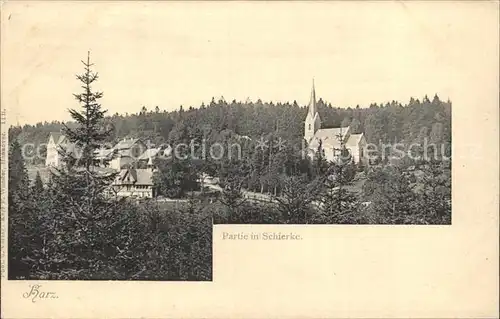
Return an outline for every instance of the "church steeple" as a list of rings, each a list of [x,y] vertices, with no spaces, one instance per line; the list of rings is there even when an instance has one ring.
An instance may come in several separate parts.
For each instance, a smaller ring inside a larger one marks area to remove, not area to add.
[[[313,80],[311,94],[309,103],[308,108],[308,112],[305,121],[304,137],[307,142],[311,141],[311,140],[317,131],[321,126],[321,121],[317,110],[316,103],[316,96],[315,91],[314,78]]]
[[[312,87],[310,99],[308,107],[309,109],[309,113],[310,113],[312,117],[314,117],[317,111],[316,108],[316,101],[315,88],[314,79],[313,77],[312,83]]]

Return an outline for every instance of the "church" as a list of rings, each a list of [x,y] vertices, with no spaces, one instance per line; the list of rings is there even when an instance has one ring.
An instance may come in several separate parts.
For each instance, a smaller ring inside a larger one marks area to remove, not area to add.
[[[325,156],[328,161],[335,161],[341,153],[342,141],[355,163],[361,162],[365,164],[367,163],[367,159],[365,155],[366,140],[363,133],[358,134],[354,134],[349,126],[345,127],[329,128],[321,128],[321,120],[317,110],[315,89],[313,80],[313,83],[310,100],[308,106],[308,112],[305,121],[305,125],[304,138],[308,146],[308,153],[312,155],[316,152],[319,146],[320,142],[325,154]]]

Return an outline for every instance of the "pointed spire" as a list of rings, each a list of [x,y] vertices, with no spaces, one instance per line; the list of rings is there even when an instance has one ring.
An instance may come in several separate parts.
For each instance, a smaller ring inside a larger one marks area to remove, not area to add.
[[[309,106],[308,104],[310,114],[314,117],[317,111],[316,108],[316,101],[315,88],[314,79],[313,77],[312,83],[311,98],[310,96]]]

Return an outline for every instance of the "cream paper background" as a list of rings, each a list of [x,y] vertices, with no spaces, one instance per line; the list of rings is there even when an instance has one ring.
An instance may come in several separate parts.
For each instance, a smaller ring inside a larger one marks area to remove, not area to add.
[[[433,42],[437,33],[446,37],[433,43],[434,53],[450,66],[450,77],[438,79],[446,82],[453,105],[453,226],[258,226],[250,225],[214,226],[213,263],[213,282],[40,282],[42,289],[56,292],[60,299],[32,302],[21,297],[33,282],[6,281],[6,273],[2,271],[2,318],[95,318],[99,317],[246,318],[318,318],[322,317],[381,318],[491,318],[498,317],[498,256],[498,183],[499,109],[498,2],[447,2],[349,3],[360,10],[345,11],[353,19],[363,19],[365,15],[390,16],[389,5],[403,7],[407,15],[401,16],[400,23],[419,23]],[[23,5],[13,1],[2,3],[2,109],[8,109],[8,115],[18,110],[35,118],[51,111],[48,106],[26,108],[7,92],[10,79],[14,79],[23,70],[9,69],[9,64],[20,51],[9,44],[16,43],[30,48],[30,35],[9,33],[8,15],[22,13]],[[291,231],[301,235],[301,241],[230,241],[221,239],[223,231],[240,232]],[[309,6],[298,2],[261,4],[281,10],[305,10],[313,16],[330,8],[331,3],[319,2]],[[263,7],[234,3],[199,3],[200,8],[216,16],[241,5],[250,17]],[[54,15],[53,9],[61,9],[60,15],[68,14],[68,6],[63,3],[41,3],[51,7],[40,6],[39,15]],[[380,55],[380,63],[390,68],[395,58],[406,53],[400,48],[390,56]],[[79,8],[89,5],[96,14],[106,2],[75,4]],[[124,1],[119,12],[137,10],[137,3]],[[6,252],[5,223],[2,219],[2,259]],[[165,10],[165,3],[149,3],[156,11]],[[21,86],[17,94],[21,96],[35,93]],[[326,42],[331,36],[327,30],[320,30]],[[93,15],[86,15],[88,27],[93,25]],[[249,41],[262,35],[249,31]],[[2,218],[7,217],[2,197]],[[61,24],[58,32],[65,34],[65,26]],[[182,11],[182,4],[176,3],[177,9]],[[431,78],[433,70],[425,70]],[[229,85],[239,86],[236,80]],[[2,134],[8,126],[2,125]],[[439,32],[444,25],[446,32]]]

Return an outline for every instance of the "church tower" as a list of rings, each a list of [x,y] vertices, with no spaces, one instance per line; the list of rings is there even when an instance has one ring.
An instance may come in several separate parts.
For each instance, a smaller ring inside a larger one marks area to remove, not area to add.
[[[317,130],[321,128],[321,121],[316,106],[316,99],[315,92],[314,79],[313,81],[310,100],[308,106],[308,111],[307,116],[305,120],[305,124],[304,139],[309,143],[315,134]]]

